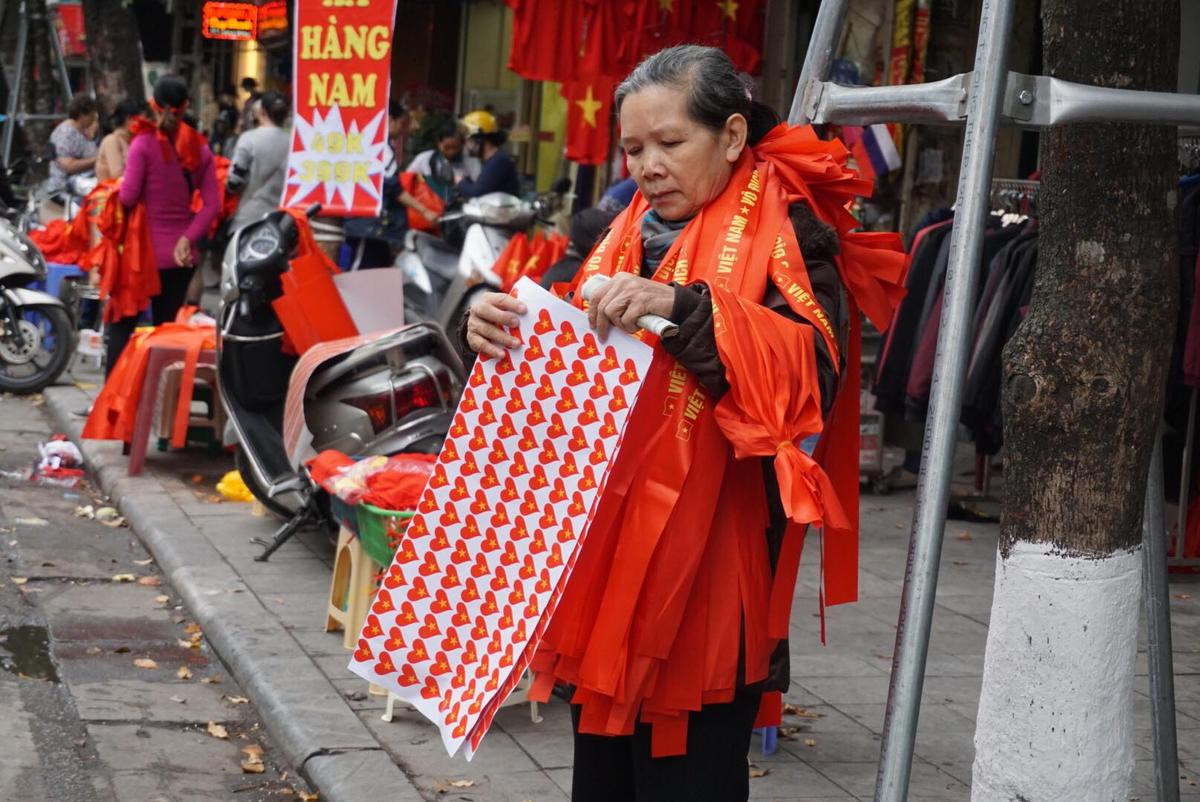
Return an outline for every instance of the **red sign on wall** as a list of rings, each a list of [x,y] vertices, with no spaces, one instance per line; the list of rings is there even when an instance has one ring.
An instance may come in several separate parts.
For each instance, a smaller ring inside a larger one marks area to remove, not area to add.
[[[87,55],[83,13],[81,4],[77,2],[61,2],[55,7],[56,17],[55,22],[56,30],[63,53],[66,57],[81,57]]]
[[[320,202],[326,215],[374,217],[379,213],[387,154],[387,110],[390,87],[390,62],[394,3],[390,0],[358,0],[340,3],[335,16],[330,13],[329,0],[297,0],[295,23],[293,100],[295,109],[293,137],[283,198],[284,207],[303,207]]]
[[[202,34],[205,38],[240,41],[249,41],[256,38],[258,13],[258,7],[250,3],[226,2],[206,2],[202,10]]]

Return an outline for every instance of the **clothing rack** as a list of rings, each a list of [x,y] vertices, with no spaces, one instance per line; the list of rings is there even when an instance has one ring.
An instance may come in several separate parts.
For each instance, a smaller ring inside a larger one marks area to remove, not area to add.
[[[1040,181],[1020,179],[993,179],[991,187],[991,197],[993,208],[1015,213],[1027,215],[1032,215],[1036,213],[1037,198],[1040,190]]]

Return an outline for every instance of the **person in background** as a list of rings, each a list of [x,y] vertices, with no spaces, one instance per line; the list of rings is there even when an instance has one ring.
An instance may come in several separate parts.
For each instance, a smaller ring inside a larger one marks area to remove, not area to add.
[[[183,119],[190,99],[187,85],[179,76],[165,75],[155,83],[151,105],[153,122],[140,119],[134,124],[134,137],[129,149],[124,177],[119,192],[119,200],[128,210],[144,202],[152,249],[161,282],[160,293],[151,301],[152,319],[155,325],[172,321],[183,304],[196,261],[196,244],[209,230],[219,211],[219,191],[213,156],[203,137]],[[111,323],[107,330],[107,369],[111,372],[139,321],[135,315]],[[198,189],[202,202],[199,212],[193,212],[191,206],[193,192]]]
[[[120,177],[124,174],[128,151],[133,135],[130,126],[134,117],[142,111],[142,106],[134,101],[126,99],[117,104],[111,117],[114,130],[101,140],[95,167],[97,180],[103,181]]]
[[[240,132],[251,131],[255,124],[254,109],[255,104],[261,95],[258,82],[252,77],[248,76],[243,78],[240,84],[242,90],[248,95],[243,105],[240,120]]]
[[[480,159],[482,166],[477,179],[464,178],[458,185],[456,194],[465,199],[477,197],[494,192],[502,192],[519,196],[520,184],[515,162],[510,154],[502,149],[507,139],[507,132],[500,129],[494,115],[487,111],[477,110],[469,113],[463,117],[461,122],[467,133],[467,156]]]
[[[403,164],[407,157],[407,147],[412,125],[412,117],[407,107],[401,102],[393,98],[389,100],[388,111],[388,125],[387,140],[390,146],[392,160],[396,165]]]
[[[69,176],[90,171],[95,167],[98,149],[95,141],[99,117],[96,101],[90,96],[80,94],[73,97],[67,107],[68,118],[57,125],[49,137],[54,151],[54,157],[50,164],[46,192],[53,197],[65,191]]]
[[[552,289],[555,284],[572,282],[579,270],[585,257],[589,254],[619,212],[597,207],[582,210],[571,217],[569,228],[569,243],[566,253],[547,270],[540,282],[541,286],[546,289]]]
[[[447,124],[436,131],[436,147],[423,151],[413,158],[406,170],[424,177],[429,185],[444,201],[449,202],[453,195],[454,187],[464,179],[478,180],[481,167],[477,159],[463,156],[463,136],[456,126]]]
[[[256,101],[253,111],[257,126],[238,137],[226,183],[226,191],[241,196],[236,213],[230,225],[231,232],[260,218],[278,207],[282,194],[290,143],[289,135],[283,128],[290,110],[288,100],[280,92],[268,91]]]
[[[616,213],[627,207],[632,200],[637,188],[636,181],[631,175],[623,180],[615,183],[606,189],[597,207]]]

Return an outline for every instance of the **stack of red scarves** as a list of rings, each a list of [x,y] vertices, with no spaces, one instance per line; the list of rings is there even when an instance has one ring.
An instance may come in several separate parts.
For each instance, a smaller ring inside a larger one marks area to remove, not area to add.
[[[582,734],[630,734],[637,719],[652,725],[652,754],[659,756],[685,753],[688,711],[731,700],[738,686],[764,680],[774,646],[786,635],[804,530],[808,523],[821,528],[822,607],[857,599],[859,310],[882,328],[902,294],[904,258],[897,235],[858,233],[846,205],[873,187],[846,166],[849,153],[840,142],[821,141],[810,128],[779,127],[741,158],[726,189],[684,228],[653,277],[660,282],[706,283],[713,297],[715,338],[730,390],[715,404],[695,378],[658,349],[569,582],[531,666],[536,676],[533,698],[546,699],[554,682],[574,684]],[[814,297],[789,215],[789,204],[804,201],[839,233],[842,248],[836,262],[850,299],[851,330],[841,388],[828,422],[823,427],[813,338],[822,336],[831,354],[838,354],[834,331]],[[576,280],[639,270],[642,263],[640,222],[649,205],[639,193],[588,258]],[[764,533],[768,525],[763,474],[740,466],[738,461],[772,456],[789,525],[773,575]],[[798,324],[759,305],[771,281],[796,313],[813,325]],[[795,445],[818,432],[822,436],[814,461]]]

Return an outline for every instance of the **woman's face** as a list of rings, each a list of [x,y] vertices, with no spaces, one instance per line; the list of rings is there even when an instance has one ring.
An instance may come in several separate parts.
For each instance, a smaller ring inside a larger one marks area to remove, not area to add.
[[[732,115],[721,131],[716,132],[691,118],[687,111],[687,94],[685,90],[662,86],[650,86],[625,97],[620,110],[621,140],[630,173],[655,212],[664,220],[673,221],[688,219],[722,192],[746,143],[746,119],[740,114]]]

